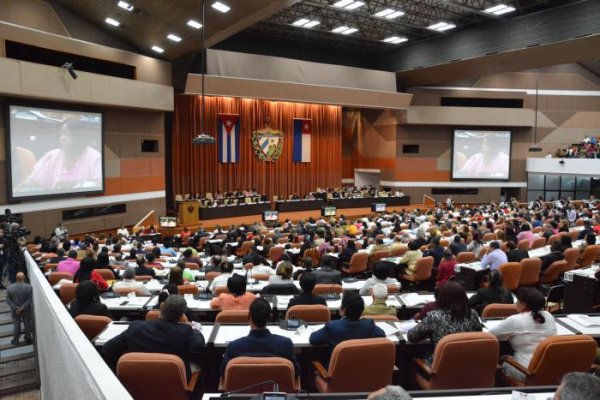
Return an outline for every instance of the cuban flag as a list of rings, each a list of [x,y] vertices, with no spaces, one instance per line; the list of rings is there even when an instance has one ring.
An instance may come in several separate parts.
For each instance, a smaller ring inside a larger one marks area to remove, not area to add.
[[[294,142],[293,157],[293,162],[311,162],[311,147],[312,125],[312,120],[308,119],[294,119],[294,131],[293,138]]]
[[[218,144],[218,155],[220,163],[231,163],[239,161],[240,147],[239,115],[222,114],[218,114],[217,120]]]

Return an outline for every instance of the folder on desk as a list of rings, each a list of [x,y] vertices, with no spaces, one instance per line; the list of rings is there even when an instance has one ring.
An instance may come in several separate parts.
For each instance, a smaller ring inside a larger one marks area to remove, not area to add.
[[[600,327],[600,316],[591,316],[580,314],[571,314],[566,317],[586,328],[599,327]]]

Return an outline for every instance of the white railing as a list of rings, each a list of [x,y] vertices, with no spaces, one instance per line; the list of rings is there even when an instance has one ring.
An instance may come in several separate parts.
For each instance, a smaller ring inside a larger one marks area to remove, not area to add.
[[[100,356],[96,350],[74,321],[28,252],[24,252],[34,297],[33,305],[35,318],[37,354],[41,383],[41,399],[95,399],[102,400],[107,399],[132,400],[132,398]]]

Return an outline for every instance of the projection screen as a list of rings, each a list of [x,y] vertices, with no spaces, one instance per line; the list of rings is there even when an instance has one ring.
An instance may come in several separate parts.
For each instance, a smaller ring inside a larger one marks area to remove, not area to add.
[[[7,136],[9,196],[12,201],[31,198],[61,197],[104,193],[103,134],[102,113],[92,112],[10,105],[8,109],[8,123]]]
[[[510,131],[455,130],[454,130],[452,164],[452,179],[459,180],[510,180],[511,135]]]

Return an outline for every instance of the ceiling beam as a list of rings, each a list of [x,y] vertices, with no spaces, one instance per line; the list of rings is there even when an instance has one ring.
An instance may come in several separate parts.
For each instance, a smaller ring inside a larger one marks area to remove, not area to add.
[[[273,0],[270,5],[261,8],[255,12],[250,14],[236,23],[231,25],[224,29],[217,32],[206,39],[207,49],[239,32],[251,26],[269,18],[275,14],[276,14],[284,9],[293,5],[302,0]]]

